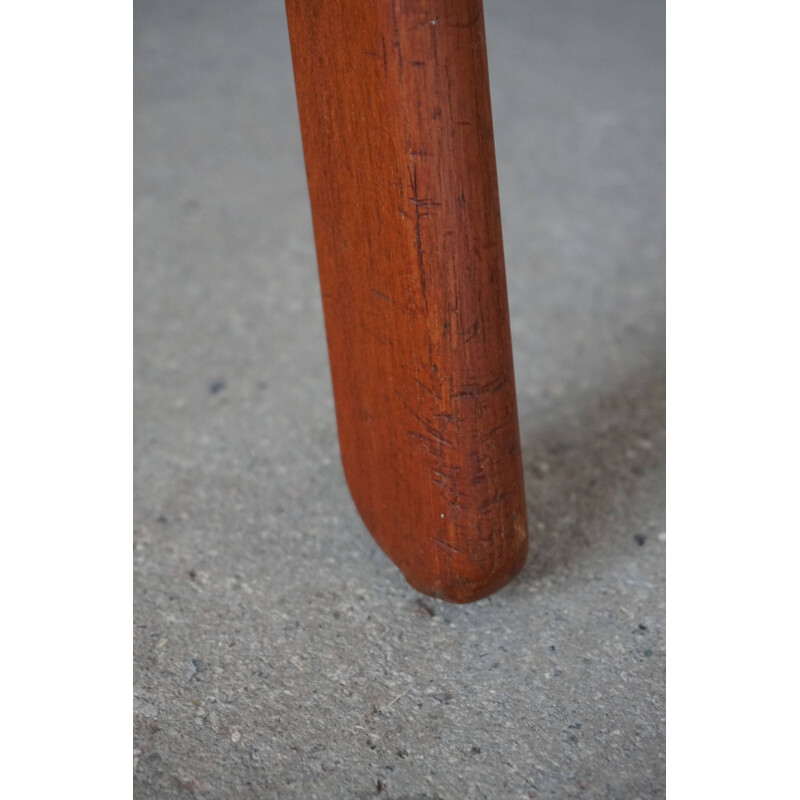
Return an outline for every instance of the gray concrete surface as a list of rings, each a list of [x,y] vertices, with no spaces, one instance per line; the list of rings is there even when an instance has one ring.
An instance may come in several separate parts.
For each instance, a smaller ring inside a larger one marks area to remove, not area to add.
[[[532,549],[523,575],[498,595],[470,606],[452,606],[417,595],[372,541],[353,508],[340,465],[283,5],[271,0],[136,2],[135,6],[135,443],[134,532],[135,614],[134,795],[139,798],[655,798],[665,793],[664,281],[663,5],[637,0],[486,2],[486,18]]]

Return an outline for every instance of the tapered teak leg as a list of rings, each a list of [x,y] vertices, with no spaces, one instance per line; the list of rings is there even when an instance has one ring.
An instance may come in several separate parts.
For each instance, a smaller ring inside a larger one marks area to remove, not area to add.
[[[481,0],[287,0],[288,18],[343,464],[355,504],[373,537],[419,591],[455,602],[471,602],[498,590],[522,568],[527,554],[527,528]]]

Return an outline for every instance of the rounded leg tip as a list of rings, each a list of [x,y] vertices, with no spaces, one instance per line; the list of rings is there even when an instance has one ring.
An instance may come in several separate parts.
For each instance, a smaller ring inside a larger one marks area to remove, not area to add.
[[[517,577],[526,564],[528,552],[527,533],[514,552],[512,557],[486,574],[476,574],[474,570],[465,571],[460,575],[457,570],[445,576],[430,580],[420,579],[416,576],[403,573],[410,585],[423,594],[455,604],[469,604],[485,598],[495,593],[507,585]]]

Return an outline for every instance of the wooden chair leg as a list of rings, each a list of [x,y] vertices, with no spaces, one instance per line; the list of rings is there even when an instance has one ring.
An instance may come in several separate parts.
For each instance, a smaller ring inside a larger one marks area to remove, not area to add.
[[[355,505],[376,540],[418,591],[455,602],[471,602],[498,590],[522,568],[527,554],[527,526],[481,0],[286,0],[289,28],[343,464]]]

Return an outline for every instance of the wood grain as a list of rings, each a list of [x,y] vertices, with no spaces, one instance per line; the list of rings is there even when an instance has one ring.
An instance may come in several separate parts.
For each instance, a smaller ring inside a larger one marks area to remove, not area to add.
[[[521,569],[526,559],[528,538],[488,80],[482,2],[468,0],[286,0],[287,11],[343,465],[351,492],[362,519],[378,543],[418,591],[454,602],[471,602],[498,590]]]

